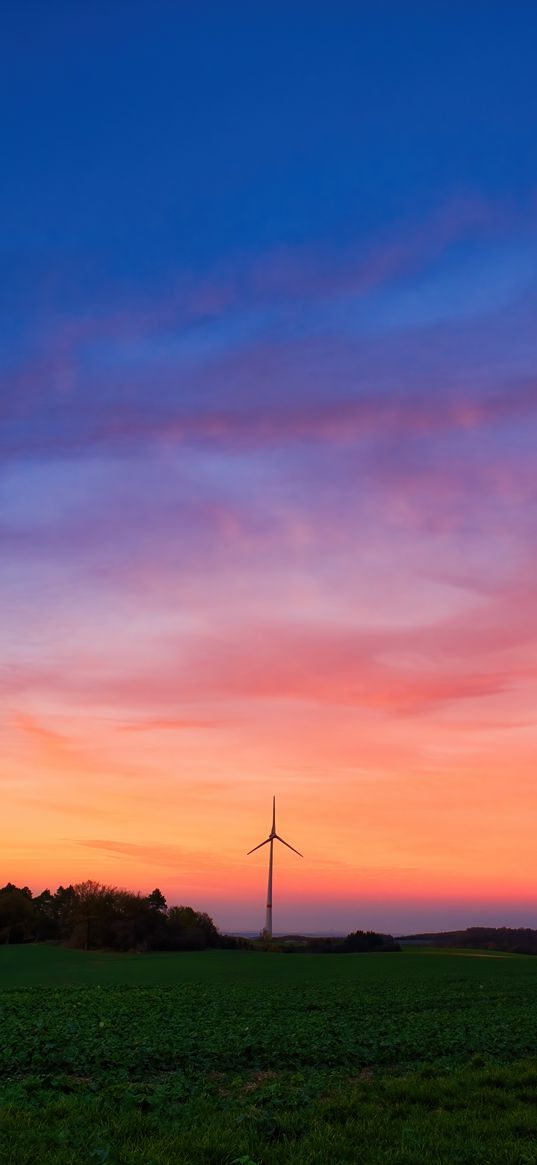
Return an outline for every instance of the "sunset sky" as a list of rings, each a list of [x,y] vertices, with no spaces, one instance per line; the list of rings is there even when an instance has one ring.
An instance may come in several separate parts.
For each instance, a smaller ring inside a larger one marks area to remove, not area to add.
[[[277,848],[274,896],[274,930],[411,930],[477,923],[537,925],[537,104],[535,96],[536,8],[526,3],[240,2],[4,0],[0,43],[2,104],[0,482],[0,882],[28,883],[35,892],[89,877],[207,909],[221,929],[256,930],[264,919],[267,849],[245,856],[269,831],[273,793],[282,835],[305,856]]]

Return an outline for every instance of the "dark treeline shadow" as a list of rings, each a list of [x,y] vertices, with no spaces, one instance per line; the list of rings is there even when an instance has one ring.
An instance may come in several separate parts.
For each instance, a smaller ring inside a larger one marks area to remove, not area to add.
[[[400,937],[400,942],[403,946],[416,945],[429,945],[434,947],[485,950],[522,954],[537,954],[537,930],[529,928],[487,927],[476,926],[460,930],[441,932],[430,932]]]
[[[202,950],[211,948],[238,949],[249,946],[247,940],[221,934],[208,914],[183,905],[169,907],[161,891],[156,889],[146,896],[89,880],[75,885],[60,886],[53,895],[48,889],[34,897],[28,887],[21,888],[9,883],[0,890],[0,943],[55,942],[82,949],[98,949],[152,951]]]
[[[54,942],[81,949],[107,949],[117,951],[176,951],[216,949],[266,951],[273,953],[332,954],[391,951],[401,949],[392,937],[369,931],[355,931],[343,938],[320,938],[294,935],[275,939],[263,934],[257,941],[221,933],[208,914],[184,905],[169,906],[158,887],[147,896],[89,880],[75,885],[61,886],[53,894],[48,888],[35,897],[27,886],[19,887],[10,882],[0,889],[0,944],[10,944]]]

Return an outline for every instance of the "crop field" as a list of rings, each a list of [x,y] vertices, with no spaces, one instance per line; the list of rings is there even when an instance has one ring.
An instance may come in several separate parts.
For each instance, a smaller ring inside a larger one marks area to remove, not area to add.
[[[405,951],[400,954],[330,956],[219,952],[137,956],[76,952],[53,947],[0,947],[0,1048],[1,1158],[3,1165],[85,1165],[131,1163],[135,1165],[249,1165],[370,1162],[377,1165],[471,1162],[537,1165],[537,958],[463,952]]]

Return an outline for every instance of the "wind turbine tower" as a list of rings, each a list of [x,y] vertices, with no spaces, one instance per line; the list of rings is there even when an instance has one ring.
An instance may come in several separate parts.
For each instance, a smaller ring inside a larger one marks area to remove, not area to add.
[[[273,870],[273,846],[274,840],[278,840],[299,856],[304,856],[276,833],[275,812],[275,797],[273,797],[273,815],[271,832],[265,840],[248,852],[247,856],[267,844],[270,844],[269,859],[268,884],[267,892],[266,915],[264,932],[270,937],[272,937],[272,892]]]

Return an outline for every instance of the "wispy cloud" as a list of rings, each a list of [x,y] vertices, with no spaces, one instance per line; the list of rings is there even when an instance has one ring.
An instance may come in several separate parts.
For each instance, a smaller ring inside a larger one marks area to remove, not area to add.
[[[86,847],[117,854],[124,858],[156,866],[160,866],[172,871],[188,869],[189,874],[195,873],[196,863],[202,856],[178,846],[163,844],[142,844],[103,839],[78,839],[77,844]]]
[[[307,441],[337,443],[389,435],[461,430],[534,414],[535,384],[531,362],[534,253],[537,245],[529,220],[513,238],[513,224],[505,212],[471,201],[447,207],[423,226],[410,228],[366,255],[275,254],[195,285],[169,289],[153,303],[109,304],[93,314],[47,320],[42,343],[28,357],[14,349],[2,393],[3,453],[13,457],[59,457],[99,450],[126,450],[157,442],[178,445],[192,443],[228,449]],[[505,337],[503,357],[483,368],[483,325],[493,346]],[[479,373],[460,385],[461,364],[474,361],[473,346],[479,352]],[[477,287],[486,290],[488,299],[469,292],[469,264]],[[524,328],[524,342],[513,343],[513,332]],[[431,351],[428,370],[423,367],[424,353]]]
[[[139,721],[132,723],[122,724],[118,726],[117,731],[131,733],[160,732],[170,732],[190,730],[196,730],[223,726],[221,722],[216,720],[174,719],[167,720],[163,719],[148,719]]]

